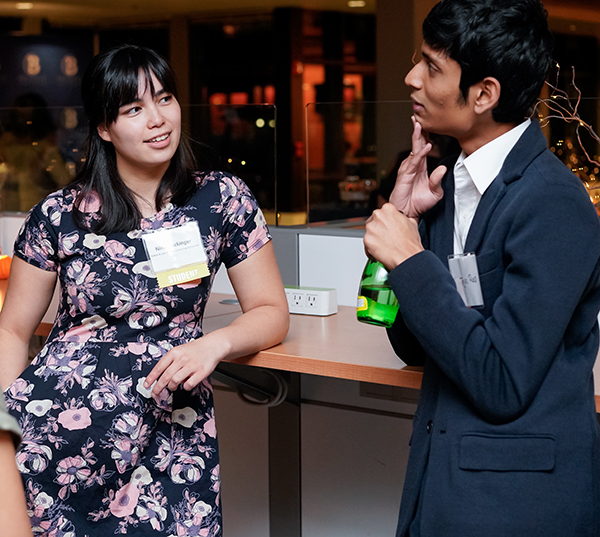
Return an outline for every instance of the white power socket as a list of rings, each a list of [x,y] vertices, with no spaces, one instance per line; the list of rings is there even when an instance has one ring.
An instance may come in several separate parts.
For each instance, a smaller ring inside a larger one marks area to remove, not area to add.
[[[296,287],[294,286],[286,286],[285,290],[289,308],[289,312],[295,314],[301,314],[321,316],[326,316],[334,314],[338,312],[337,301],[337,290],[330,288]]]

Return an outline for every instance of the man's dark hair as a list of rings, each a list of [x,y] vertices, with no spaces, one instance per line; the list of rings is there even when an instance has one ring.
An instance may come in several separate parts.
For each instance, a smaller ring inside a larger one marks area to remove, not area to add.
[[[501,86],[501,95],[497,106],[492,112],[494,120],[501,123],[519,123],[532,112],[551,65],[551,55],[554,41],[547,24],[547,13],[540,0],[442,0],[431,11],[423,23],[423,39],[433,49],[443,52],[461,66],[460,90],[465,101],[471,86],[489,76],[496,78]]]

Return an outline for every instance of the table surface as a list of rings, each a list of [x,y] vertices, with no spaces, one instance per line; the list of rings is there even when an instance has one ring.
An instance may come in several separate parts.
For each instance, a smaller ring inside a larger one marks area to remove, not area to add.
[[[327,317],[320,317],[304,315],[291,315],[290,329],[286,338],[281,344],[247,357],[231,360],[236,363],[324,376],[420,389],[423,368],[407,366],[395,354],[389,342],[384,329],[358,322],[356,318],[355,308],[339,306],[338,313]],[[204,323],[204,331],[208,332],[229,324],[240,313],[239,306],[220,304],[220,300],[234,297],[227,295],[213,294],[208,302]],[[600,413],[600,395],[595,395],[596,409]]]
[[[419,389],[422,378],[422,368],[407,366],[395,355],[383,328],[361,323],[356,320],[355,308],[339,305],[337,314],[324,317],[295,314],[291,316],[290,328],[287,336],[283,342],[273,347],[248,356],[231,360],[232,363],[366,382]],[[231,295],[213,293],[207,305],[203,322],[203,331],[210,332],[227,325],[242,313],[238,304],[225,304],[220,301],[235,298]],[[52,328],[50,323],[40,323],[35,335],[47,336]],[[7,280],[0,280],[0,308],[3,303]],[[600,413],[600,395],[596,395],[596,408]]]
[[[422,369],[407,366],[395,355],[383,328],[357,322],[355,308],[340,306],[337,314],[324,317],[297,314],[291,315],[290,329],[286,338],[281,344],[249,356],[232,360],[235,363],[338,378],[420,389]],[[213,294],[208,302],[203,325],[204,332],[209,332],[228,324],[241,313],[239,306],[222,304],[220,300],[234,297],[227,295]]]

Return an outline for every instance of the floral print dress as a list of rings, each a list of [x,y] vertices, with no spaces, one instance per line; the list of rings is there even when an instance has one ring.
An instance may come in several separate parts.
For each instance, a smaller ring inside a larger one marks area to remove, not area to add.
[[[212,390],[208,379],[191,391],[166,389],[155,399],[142,383],[151,369],[169,349],[202,336],[202,317],[213,279],[221,263],[230,268],[263,246],[270,238],[262,213],[246,185],[238,178],[219,172],[197,174],[198,190],[184,207],[168,205],[154,216],[142,220],[140,229],[102,236],[77,228],[71,215],[77,190],[66,189],[51,195],[31,211],[15,244],[15,255],[44,270],[57,271],[60,284],[60,303],[55,323],[44,347],[28,368],[6,391],[7,406],[22,426],[23,440],[16,458],[23,478],[34,535],[53,537],[95,537],[114,534],[153,536],[221,536],[222,532],[219,495],[219,467]],[[211,276],[195,282],[159,289],[140,237],[143,232],[177,225],[192,220],[198,221]],[[93,198],[85,201],[84,215],[90,219],[98,218],[99,202]]]

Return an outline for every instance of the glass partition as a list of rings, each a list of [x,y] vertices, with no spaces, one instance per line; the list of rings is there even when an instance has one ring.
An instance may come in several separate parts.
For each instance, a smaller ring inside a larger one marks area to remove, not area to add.
[[[340,103],[310,103],[306,108],[307,154],[307,183],[309,222],[332,221],[368,217],[373,210],[387,201],[393,188],[398,166],[410,152],[412,101],[361,102],[351,101]],[[429,159],[432,170],[442,158],[458,150],[456,142],[448,137],[433,136],[434,148]]]
[[[85,136],[84,121],[81,108],[33,106],[25,106],[16,108],[0,108],[0,190],[2,210],[8,212],[26,212],[50,193],[67,184],[75,174],[75,169],[81,158],[79,152]]]
[[[355,218],[364,219],[388,198],[394,183],[397,167],[410,150],[412,104],[408,101],[386,102],[366,102],[353,101],[342,103],[310,103],[305,107],[307,212],[300,214],[277,214],[276,142],[276,109],[274,105],[199,105],[182,107],[184,127],[191,133],[192,147],[197,155],[200,169],[221,169],[238,175],[251,187],[271,225],[282,225],[337,221]],[[3,212],[26,212],[49,193],[65,185],[74,175],[81,158],[80,152],[85,136],[85,122],[81,108],[44,107],[0,108],[0,199]],[[600,145],[594,132],[600,123],[600,109],[597,99],[545,101],[537,108],[551,149],[583,182],[600,211]],[[445,137],[431,136],[435,146],[428,164],[433,168],[444,156],[458,152],[456,142]]]
[[[253,192],[269,224],[273,225],[277,224],[276,137],[276,106],[268,104],[229,105],[212,104],[208,105],[194,105],[183,109],[184,118],[187,109],[193,148],[201,169],[217,169],[227,171],[243,179]]]
[[[367,218],[373,210],[387,201],[394,185],[398,167],[410,151],[412,103],[408,101],[380,102],[312,103],[306,106],[307,186],[308,223],[335,222]],[[558,95],[550,101],[542,100],[536,111],[551,150],[585,185],[600,215],[600,144],[595,130],[600,121],[598,99],[561,99]],[[455,139],[446,136],[430,135],[434,146],[428,160],[430,172],[446,157],[461,152]]]
[[[6,213],[24,213],[50,193],[67,184],[74,176],[81,159],[81,149],[87,133],[82,108],[42,107],[0,108],[0,197],[2,210]],[[191,134],[192,148],[197,157],[200,169],[217,169],[230,172],[240,177],[251,187],[270,225],[276,224],[276,172],[275,165],[276,111],[274,105],[196,105],[182,107],[182,119],[185,129]]]

